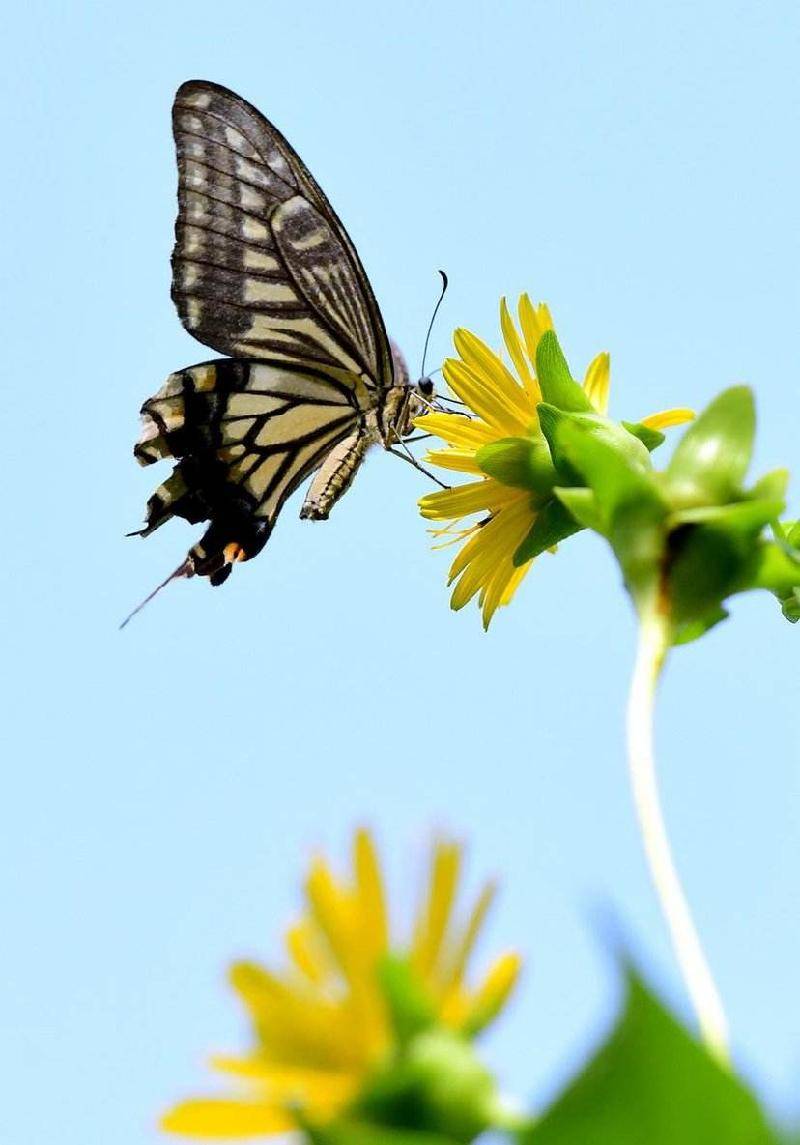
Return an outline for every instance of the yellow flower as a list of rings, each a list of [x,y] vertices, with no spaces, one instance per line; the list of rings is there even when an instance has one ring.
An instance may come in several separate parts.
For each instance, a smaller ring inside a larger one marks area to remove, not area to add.
[[[476,480],[425,496],[419,502],[422,515],[429,520],[450,522],[432,533],[443,541],[440,547],[465,541],[451,566],[448,583],[457,582],[451,598],[452,609],[459,610],[477,594],[485,629],[499,606],[509,603],[533,561],[516,567],[512,556],[528,534],[542,505],[529,490],[510,486],[483,472],[475,457],[482,447],[510,437],[525,437],[538,430],[537,404],[543,400],[535,372],[536,350],[542,335],[554,327],[547,304],[533,304],[527,294],[521,295],[518,307],[520,334],[503,298],[500,305],[501,331],[513,370],[475,334],[460,328],[453,333],[458,358],[447,359],[442,370],[449,386],[470,413],[430,413],[417,418],[416,426],[443,439],[446,447],[429,451],[425,460],[446,469],[475,476]],[[596,356],[586,371],[583,387],[598,414],[607,412],[610,378],[610,356],[604,352]],[[689,421],[694,414],[688,409],[672,409],[643,418],[642,424],[655,430]],[[459,529],[462,520],[481,513],[480,520]]]
[[[433,848],[427,882],[410,940],[399,948],[391,945],[384,881],[372,836],[362,829],[354,837],[352,874],[345,880],[337,878],[322,857],[312,862],[305,886],[306,911],[285,936],[289,967],[278,973],[251,962],[234,963],[229,977],[248,1011],[255,1037],[255,1048],[243,1057],[216,1057],[214,1066],[246,1083],[243,1092],[228,1097],[186,1100],[169,1111],[160,1123],[163,1130],[201,1137],[244,1137],[282,1133],[298,1127],[293,1110],[301,1110],[304,1118],[321,1124],[333,1118],[357,1096],[365,1080],[392,1053],[393,1033],[380,982],[379,968],[389,952],[404,954],[416,979],[424,989],[442,1025],[470,1036],[487,1026],[505,1005],[518,976],[521,959],[513,952],[499,957],[477,988],[469,988],[465,978],[467,963],[495,892],[493,884],[485,885],[465,923],[458,926],[454,914],[463,851],[458,844],[438,839]]]

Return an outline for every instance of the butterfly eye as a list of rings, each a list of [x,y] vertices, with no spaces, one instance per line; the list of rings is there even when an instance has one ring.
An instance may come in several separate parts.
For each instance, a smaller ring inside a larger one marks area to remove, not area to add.
[[[424,377],[419,380],[417,388],[422,395],[426,397],[432,396],[434,391],[434,385],[432,380],[428,377]]]

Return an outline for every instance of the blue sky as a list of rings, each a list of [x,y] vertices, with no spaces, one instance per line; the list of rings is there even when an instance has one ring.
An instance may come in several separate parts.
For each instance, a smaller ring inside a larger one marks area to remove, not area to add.
[[[650,973],[680,1009],[686,1005],[643,865],[625,778],[621,715],[636,633],[616,569],[601,542],[581,536],[538,564],[514,603],[483,636],[476,611],[448,611],[444,554],[432,554],[414,501],[426,487],[410,468],[375,454],[327,525],[301,522],[290,504],[267,550],[216,592],[203,583],[176,584],[120,635],[117,622],[183,556],[193,530],[175,523],[145,543],[122,537],[138,525],[154,479],[131,458],[139,405],[171,371],[209,356],[181,329],[168,295],[176,183],[168,116],[174,88],[194,76],[235,87],[280,125],[323,185],[356,241],[393,335],[416,364],[443,266],[452,283],[431,347],[440,361],[458,324],[496,342],[498,297],[526,291],[549,302],[575,370],[602,348],[612,351],[612,411],[630,420],[673,403],[700,406],[729,383],[753,382],[759,409],[758,469],[797,463],[799,14],[795,4],[288,3],[18,4],[4,16],[5,208],[2,214],[6,447],[6,776],[0,821],[4,925],[1,1139],[20,1145],[150,1145],[156,1113],[177,1096],[209,1088],[204,1056],[243,1044],[244,1030],[222,974],[234,954],[275,955],[308,853],[320,845],[342,857],[355,822],[375,824],[401,897],[408,899],[435,828],[470,839],[470,875],[499,874],[505,887],[483,951],[517,944],[529,958],[520,998],[485,1046],[510,1091],[542,1101],[583,1055],[614,1007],[614,975],[603,943],[604,919],[617,916]],[[781,1113],[797,1108],[800,821],[797,639],[767,596],[737,602],[732,621],[672,659],[657,729],[664,797],[676,853],[729,1013],[738,1060]]]

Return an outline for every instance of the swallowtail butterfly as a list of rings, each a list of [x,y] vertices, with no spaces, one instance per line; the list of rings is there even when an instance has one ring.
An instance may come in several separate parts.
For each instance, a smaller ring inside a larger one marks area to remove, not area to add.
[[[235,563],[255,557],[266,545],[284,501],[313,473],[300,517],[322,521],[352,482],[370,445],[381,442],[387,449],[407,436],[434,388],[427,377],[412,386],[403,357],[387,337],[381,313],[354,246],[328,200],[298,155],[271,123],[248,102],[225,88],[206,81],[190,81],[178,88],[172,114],[179,175],[176,239],[172,257],[172,296],[184,327],[198,340],[226,357],[179,369],[142,408],[143,430],[133,452],[143,466],[171,457],[178,462],[147,503],[145,536],[176,515],[194,523],[209,521],[208,529],[168,580],[199,575],[219,586],[229,575]]]

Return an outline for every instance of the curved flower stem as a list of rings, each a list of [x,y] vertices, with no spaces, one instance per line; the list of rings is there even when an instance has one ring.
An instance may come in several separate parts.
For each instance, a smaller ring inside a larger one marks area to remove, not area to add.
[[[719,994],[711,973],[673,860],[669,839],[661,810],[653,749],[653,716],[656,688],[670,642],[670,619],[657,602],[640,612],[640,633],[636,661],[630,688],[627,717],[628,762],[634,800],[645,850],[653,882],[670,935],[675,954],[697,1017],[702,1037],[710,1051],[725,1065],[729,1060],[727,1022]]]

